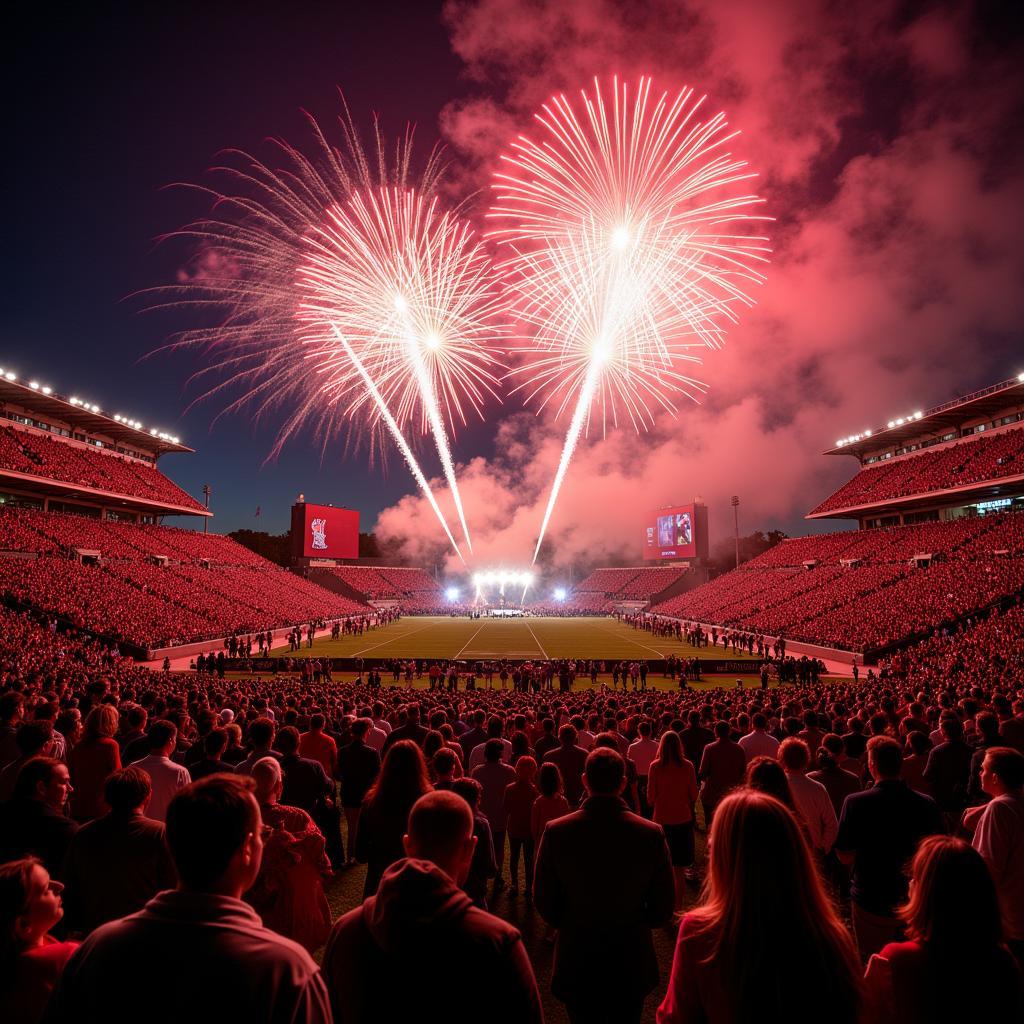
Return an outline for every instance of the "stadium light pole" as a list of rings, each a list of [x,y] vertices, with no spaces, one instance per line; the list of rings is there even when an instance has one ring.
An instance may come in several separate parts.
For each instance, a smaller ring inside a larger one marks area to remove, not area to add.
[[[202,490],[204,495],[206,511],[208,511],[210,502],[211,488],[208,483],[204,483]],[[208,524],[209,516],[204,517],[204,535],[208,533]]]
[[[740,562],[739,549],[738,514],[738,509],[740,501],[738,496],[733,495],[731,499],[731,504],[734,511],[734,528],[735,550],[735,567],[738,569]]]

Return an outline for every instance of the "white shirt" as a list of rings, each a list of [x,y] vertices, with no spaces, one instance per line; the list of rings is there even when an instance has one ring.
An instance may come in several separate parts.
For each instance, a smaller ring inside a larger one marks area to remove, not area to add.
[[[627,751],[627,757],[634,762],[638,776],[645,777],[649,774],[650,764],[657,755],[659,743],[651,738],[645,739],[641,738],[631,744]]]
[[[595,734],[585,729],[578,731],[578,737],[577,742],[579,746],[588,751],[592,749],[596,739]]]
[[[387,738],[387,733],[378,727],[371,725],[366,734],[364,741],[366,745],[380,753]]]
[[[475,746],[471,751],[468,772],[471,773],[475,768],[485,764],[485,759],[484,752],[487,740]],[[511,762],[512,745],[509,740],[502,738],[503,750],[501,761],[507,765]]]
[[[152,785],[152,796],[146,811],[146,817],[165,823],[168,804],[178,791],[192,782],[188,769],[164,756],[150,754],[131,765],[144,770],[149,774]]]
[[[371,720],[376,728],[384,732],[386,736],[392,729],[391,725],[385,718],[373,718]]]
[[[1002,906],[1008,939],[1019,941],[1024,939],[1024,795],[1014,793],[993,798],[986,806],[978,822],[972,844],[988,865]]]
[[[758,756],[766,756],[776,760],[780,744],[778,740],[763,730],[754,729],[753,731],[745,735],[738,740],[738,744],[743,750],[748,763]]]
[[[838,834],[838,822],[833,805],[827,791],[823,785],[799,772],[786,772],[790,791],[799,814],[807,829],[810,840],[814,848],[823,853],[830,851]]]

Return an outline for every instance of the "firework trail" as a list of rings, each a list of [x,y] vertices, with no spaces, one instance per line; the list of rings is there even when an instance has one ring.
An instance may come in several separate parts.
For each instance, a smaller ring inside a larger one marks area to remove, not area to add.
[[[335,326],[333,331],[340,347],[346,352],[353,366],[362,379],[368,393],[377,405],[381,417],[389,429],[411,472],[427,498],[454,550],[465,565],[465,560],[453,536],[433,493],[416,460],[402,432],[374,381],[346,339]]]
[[[520,364],[510,373],[524,378],[515,389],[542,409],[551,402],[558,415],[573,410],[534,551],[536,560],[576,447],[599,410],[602,433],[623,414],[637,431],[651,427],[659,408],[675,415],[677,395],[695,399],[705,387],[679,370],[679,364],[700,362],[694,350],[722,345],[726,324],[737,320],[736,308],[753,304],[743,289],[764,279],[757,266],[768,261],[767,239],[750,233],[751,224],[769,219],[750,212],[761,200],[743,189],[753,174],[723,149],[737,133],[728,131],[724,113],[700,121],[692,89],[652,96],[650,78],[641,78],[634,92],[614,78],[608,99],[596,79],[591,92],[581,91],[582,116],[565,95],[556,96],[536,115],[540,139],[519,136],[503,159],[509,169],[495,176],[491,235],[503,245],[506,254],[500,265],[513,313],[528,333],[519,346]]]
[[[441,167],[435,150],[418,178],[410,172],[411,133],[389,153],[377,133],[375,153],[364,151],[347,110],[339,120],[344,145],[333,146],[317,122],[310,117],[314,146],[310,155],[278,139],[279,164],[266,163],[244,152],[230,150],[224,166],[213,169],[229,182],[224,189],[197,188],[213,200],[212,213],[168,237],[186,238],[197,248],[197,258],[175,285],[151,291],[151,308],[184,308],[217,322],[173,336],[170,347],[200,349],[206,365],[193,378],[208,384],[199,400],[231,395],[221,413],[251,411],[256,421],[279,408],[286,413],[269,458],[276,457],[297,431],[310,426],[324,447],[344,430],[350,447],[368,446],[371,463],[394,442],[430,502],[454,548],[458,549],[413,451],[420,435],[433,437],[468,546],[470,541],[448,440],[470,412],[483,417],[483,403],[496,396],[498,360],[491,345],[503,330],[489,260],[470,230],[457,216],[441,211],[435,192]]]
[[[307,260],[298,273],[304,341],[326,379],[325,391],[348,397],[350,414],[357,412],[369,399],[361,380],[352,380],[350,350],[354,351],[399,420],[413,418],[419,406],[423,430],[432,433],[469,551],[472,547],[441,406],[442,398],[452,421],[465,422],[462,399],[479,412],[485,394],[495,395],[489,365],[497,365],[486,346],[501,330],[501,308],[488,258],[467,225],[439,210],[437,198],[426,200],[412,189],[386,189],[354,195],[345,206],[329,209],[324,224],[307,237]],[[332,328],[343,324],[348,348],[338,351]]]

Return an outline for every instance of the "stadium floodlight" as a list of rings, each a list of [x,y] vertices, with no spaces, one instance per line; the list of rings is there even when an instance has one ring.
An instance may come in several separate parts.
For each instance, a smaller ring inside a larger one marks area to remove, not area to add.
[[[15,374],[11,372],[7,372],[4,377],[9,381],[14,381],[17,379]]]
[[[446,596],[449,601],[456,601],[459,596],[459,589],[453,586],[447,588],[445,592]]]
[[[48,386],[43,386],[41,389],[42,393],[46,395],[51,395],[52,389]]]
[[[919,420],[923,418],[923,413],[920,411],[916,411],[913,417],[915,420]]]
[[[1024,372],[1018,374],[1017,380],[1020,382],[1024,382]]]
[[[894,420],[889,420],[887,424],[887,429],[891,429],[896,425]]]
[[[567,594],[565,587],[556,587],[554,591],[554,596],[555,600],[561,602],[566,600]]]
[[[29,382],[29,387],[35,390],[39,390],[40,386],[38,382],[33,380]]]

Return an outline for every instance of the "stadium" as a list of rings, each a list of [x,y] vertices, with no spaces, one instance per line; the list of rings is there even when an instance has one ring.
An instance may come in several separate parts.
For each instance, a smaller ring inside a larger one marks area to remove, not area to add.
[[[432,0],[419,4],[290,5],[81,11],[70,19],[26,7],[15,46],[5,301],[0,308],[0,1024],[459,1022],[498,1024],[952,1024],[1024,1021],[1024,250],[1021,244],[1024,32],[1008,5],[579,0]]]

